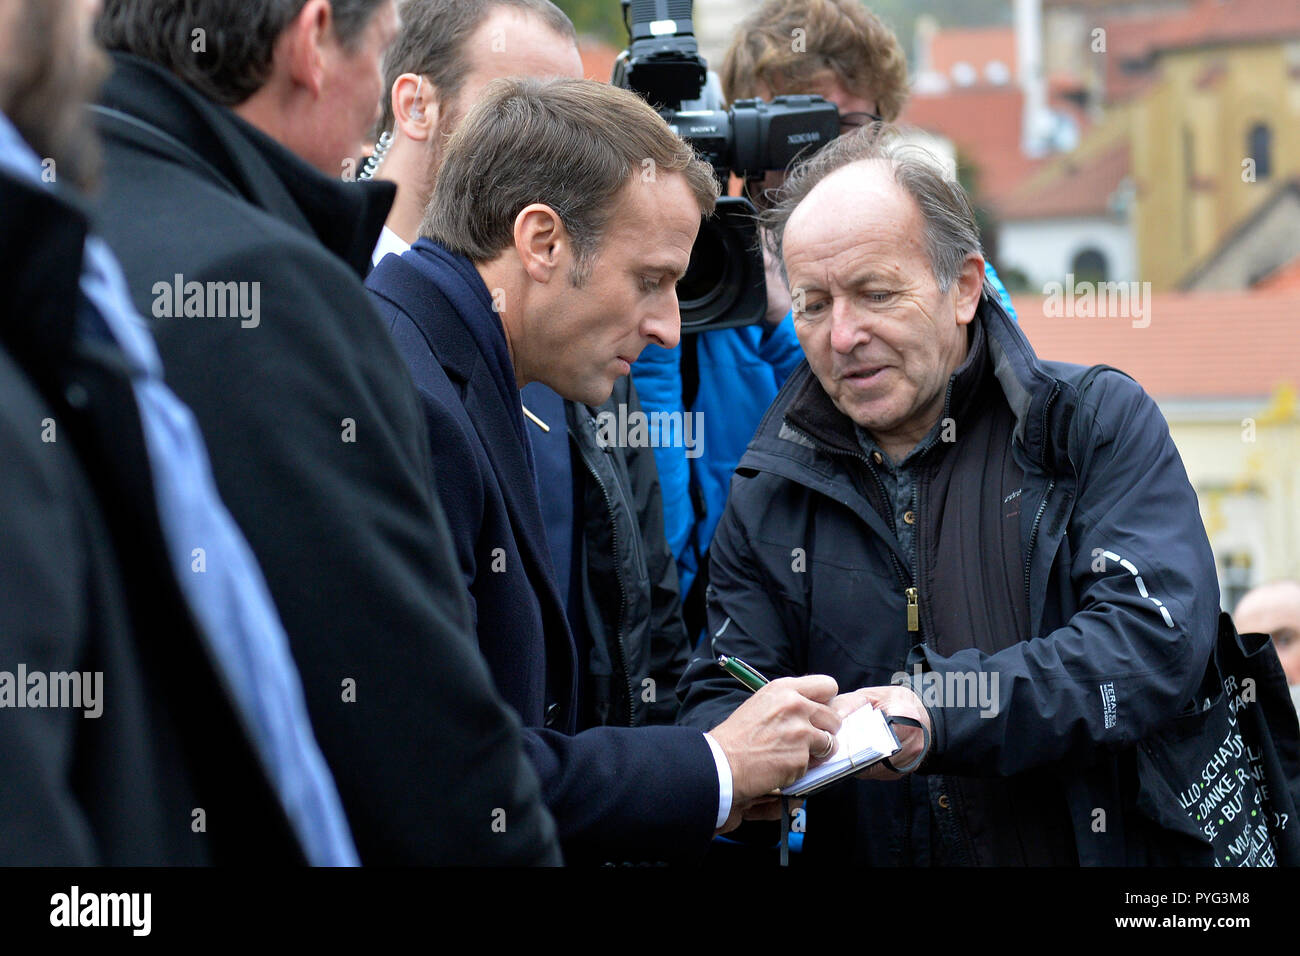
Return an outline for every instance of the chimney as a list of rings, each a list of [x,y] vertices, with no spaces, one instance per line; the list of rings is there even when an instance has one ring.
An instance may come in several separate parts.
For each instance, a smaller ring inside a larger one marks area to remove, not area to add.
[[[1042,61],[1042,23],[1041,0],[1015,0],[1015,22],[1017,69],[1017,80],[1023,95],[1022,128],[1021,149],[1027,156],[1041,156],[1047,151],[1044,134],[1048,122],[1046,82]]]
[[[932,44],[935,36],[939,31],[938,21],[933,15],[923,14],[917,17],[914,28],[913,92],[921,94],[940,94],[948,90],[948,78],[936,72],[933,65]]]

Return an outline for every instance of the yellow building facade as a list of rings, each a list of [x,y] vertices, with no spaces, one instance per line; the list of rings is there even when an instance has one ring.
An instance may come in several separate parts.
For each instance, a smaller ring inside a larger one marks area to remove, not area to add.
[[[1300,38],[1284,38],[1268,42],[1169,50],[1159,53],[1154,69],[1157,77],[1133,105],[1132,156],[1136,193],[1134,210],[1139,276],[1158,292],[1171,289],[1200,262],[1210,256],[1225,238],[1288,178],[1300,175]]]

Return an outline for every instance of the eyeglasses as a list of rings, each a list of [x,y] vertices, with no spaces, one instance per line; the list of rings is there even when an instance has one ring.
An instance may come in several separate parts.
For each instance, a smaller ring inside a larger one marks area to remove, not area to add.
[[[873,113],[867,112],[853,112],[840,114],[840,122],[842,133],[869,124],[884,124],[883,118]]]

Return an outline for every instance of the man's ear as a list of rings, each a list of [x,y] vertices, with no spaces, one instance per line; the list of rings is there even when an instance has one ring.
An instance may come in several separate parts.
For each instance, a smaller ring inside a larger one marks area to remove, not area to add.
[[[550,281],[570,253],[570,239],[561,218],[550,206],[540,203],[533,203],[521,210],[516,217],[514,225],[514,245],[525,272],[536,282],[545,283]]]
[[[391,90],[391,106],[393,110],[395,127],[401,130],[406,138],[421,142],[428,141],[438,126],[440,115],[440,103],[436,95],[436,89],[419,74],[405,73],[398,77]]]
[[[981,255],[973,254],[968,256],[954,284],[955,300],[955,315],[958,326],[968,324],[974,317],[982,292],[985,276],[985,260]]]
[[[287,61],[289,77],[295,86],[303,87],[315,97],[319,95],[323,85],[326,68],[326,47],[333,38],[334,29],[332,7],[329,0],[308,0],[280,38]]]

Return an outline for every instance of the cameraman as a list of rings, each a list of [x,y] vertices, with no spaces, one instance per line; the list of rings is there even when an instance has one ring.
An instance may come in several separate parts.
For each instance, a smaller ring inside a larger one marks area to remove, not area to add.
[[[803,360],[790,313],[791,297],[772,260],[768,256],[766,317],[761,324],[684,336],[678,349],[646,348],[631,372],[647,412],[688,410],[703,417],[702,454],[691,462],[680,448],[656,448],[669,544],[676,557],[688,633],[695,642],[703,625],[708,548],[727,497],[731,476],[764,414],[789,375]],[[835,104],[841,112],[841,133],[871,122],[894,122],[908,95],[906,58],[895,34],[858,0],[769,0],[741,23],[723,61],[720,78],[728,102],[755,97],[767,99],[785,94],[816,94]],[[763,191],[780,186],[785,174],[771,172],[749,198],[763,209]],[[990,265],[987,273],[1012,318],[1011,303]],[[802,37],[803,44],[796,50],[793,37]]]

